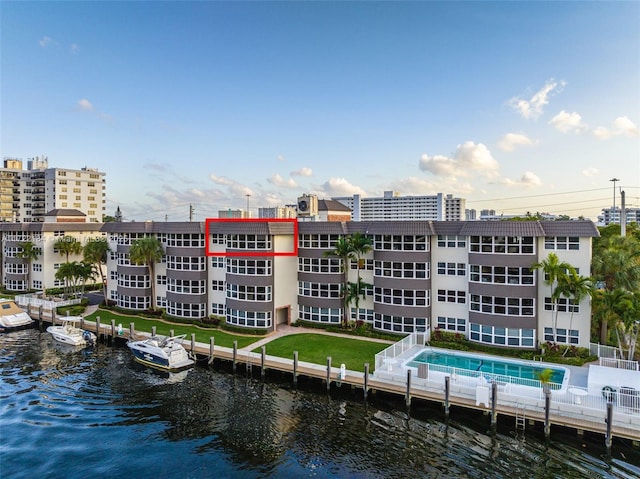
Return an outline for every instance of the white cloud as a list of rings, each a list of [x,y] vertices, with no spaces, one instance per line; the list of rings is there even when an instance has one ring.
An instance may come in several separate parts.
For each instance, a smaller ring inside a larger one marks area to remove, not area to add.
[[[43,37],[43,38],[39,40],[39,43],[41,47],[46,47],[52,43],[52,39],[50,37],[46,36]]]
[[[432,173],[437,176],[458,177],[458,176],[467,177],[475,174],[479,174],[488,178],[494,177],[498,175],[499,165],[497,161],[493,158],[488,148],[482,143],[477,144],[471,141],[468,141],[458,146],[452,158],[440,155],[430,157],[426,154],[423,154],[419,162],[419,168],[423,171],[427,171]]]
[[[504,151],[514,151],[516,147],[525,146],[531,146],[535,142],[523,134],[513,133],[507,133],[498,143],[498,147]]]
[[[532,188],[537,187],[542,185],[540,178],[535,174],[528,171],[523,174],[519,180],[513,180],[506,178],[499,182],[509,187]]]
[[[312,176],[313,172],[311,168],[304,167],[300,169],[299,170],[293,171],[289,174],[292,176],[303,176],[308,177]]]
[[[580,133],[586,129],[586,125],[582,121],[581,116],[575,112],[570,113],[562,110],[558,114],[551,119],[548,123],[558,130],[563,133],[568,133],[572,132],[576,133]]]
[[[297,188],[298,186],[296,182],[292,178],[286,179],[282,178],[279,174],[273,174],[267,181],[275,186],[279,187],[290,188]]]
[[[457,180],[453,181],[430,181],[419,177],[409,176],[411,177],[401,179],[393,180],[385,190],[398,191],[402,196],[413,195],[417,196],[428,195],[434,195],[438,193],[443,192],[454,194],[464,195],[472,193],[474,190],[470,183]]]
[[[212,173],[208,176],[215,184],[227,186],[234,184],[234,182],[228,178],[224,177],[217,176]]]
[[[593,135],[600,139],[605,140],[613,137],[620,136],[636,137],[640,136],[640,131],[635,123],[626,116],[615,118],[611,127],[605,127],[601,126],[597,127],[592,131]]]
[[[278,161],[282,162],[286,161],[286,158],[282,155],[278,155],[277,158]]]
[[[583,175],[587,177],[593,177],[598,175],[599,174],[599,170],[597,168],[593,167],[591,167],[584,169],[582,172]]]
[[[562,81],[558,82],[550,78],[539,91],[532,95],[529,100],[518,97],[511,98],[509,101],[509,105],[513,108],[525,119],[536,119],[542,115],[544,108],[549,102],[549,98],[554,91],[560,92],[567,82]]]
[[[87,111],[93,111],[94,107],[93,106],[89,100],[83,98],[77,102],[77,106],[78,106],[80,110]]]
[[[360,194],[367,197],[366,191],[357,186],[353,185],[343,178],[331,178],[323,184],[320,188],[327,198],[339,196],[351,196],[355,194]]]

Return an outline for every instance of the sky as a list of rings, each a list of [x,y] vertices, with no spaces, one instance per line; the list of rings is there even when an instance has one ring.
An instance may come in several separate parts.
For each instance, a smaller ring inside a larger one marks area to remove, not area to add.
[[[640,207],[640,2],[481,2],[296,2],[170,2],[21,2],[0,1],[0,155],[7,158],[31,158],[47,156],[50,168],[95,168],[106,173],[106,214],[113,215],[119,206],[125,221],[189,221],[217,217],[219,210],[248,208],[255,217],[258,207],[290,205],[302,194],[317,194],[319,198],[354,195],[379,196],[390,189],[402,195],[448,194],[465,199],[467,208],[496,210],[497,214],[551,213],[596,219],[602,208],[620,204],[619,190],[625,190],[627,206]]]

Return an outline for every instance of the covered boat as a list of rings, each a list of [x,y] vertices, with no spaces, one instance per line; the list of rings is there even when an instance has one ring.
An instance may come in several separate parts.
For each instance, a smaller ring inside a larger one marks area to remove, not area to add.
[[[95,334],[89,331],[77,327],[76,324],[80,322],[81,317],[69,317],[64,318],[61,325],[52,325],[47,328],[47,332],[51,334],[55,340],[64,344],[75,346],[90,346],[95,344],[97,338]]]
[[[195,366],[195,360],[187,350],[182,346],[181,342],[186,335],[167,337],[155,335],[143,340],[134,340],[127,343],[134,356],[134,359],[139,363],[165,371],[177,371],[189,368]]]
[[[29,327],[34,323],[33,319],[12,300],[8,299],[0,299],[0,331],[9,331]]]

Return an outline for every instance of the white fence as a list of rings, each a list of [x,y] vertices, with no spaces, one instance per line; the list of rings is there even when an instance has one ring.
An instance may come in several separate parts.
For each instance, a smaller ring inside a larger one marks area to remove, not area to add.
[[[414,333],[410,334],[397,343],[395,343],[386,349],[375,355],[375,370],[381,369],[385,366],[389,367],[390,366],[405,353],[417,346],[423,347],[429,340],[428,332],[423,333]]]
[[[600,343],[590,343],[589,346],[590,354],[598,357],[599,358],[608,358],[617,359],[619,354],[618,348],[599,344]]]
[[[599,360],[599,365],[602,366],[615,368],[635,371],[639,371],[640,369],[638,361],[635,361],[620,359],[604,358],[600,357]]]

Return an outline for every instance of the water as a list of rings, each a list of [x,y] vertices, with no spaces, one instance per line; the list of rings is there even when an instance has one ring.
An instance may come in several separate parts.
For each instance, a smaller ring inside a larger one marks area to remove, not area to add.
[[[49,336],[34,329],[0,335],[0,478],[84,478],[89,477],[130,478],[406,478],[619,478],[640,477],[640,451],[621,441],[614,444],[612,457],[606,457],[603,436],[586,436],[582,441],[569,431],[552,429],[552,440],[546,444],[540,431],[529,428],[524,435],[514,433],[512,421],[500,417],[498,432],[489,430],[489,417],[453,408],[451,420],[445,423],[440,405],[415,402],[408,416],[401,400],[376,393],[367,404],[358,393],[343,387],[326,394],[323,385],[301,378],[298,391],[291,388],[289,376],[278,376],[263,383],[239,371],[237,375],[200,366],[183,375],[162,376],[135,365],[127,348],[99,345],[94,351],[81,351],[55,346]]]
[[[424,351],[411,360],[407,365],[413,367],[417,367],[419,363],[425,363],[454,368],[471,371],[479,371],[485,373],[493,374],[505,377],[534,380],[538,379],[538,376],[547,366],[543,368],[531,366],[520,362],[513,362],[489,359],[486,357],[482,357],[458,354],[450,354],[439,352]],[[553,371],[550,381],[562,385],[566,369],[548,367]]]

